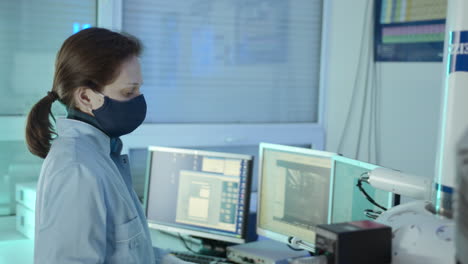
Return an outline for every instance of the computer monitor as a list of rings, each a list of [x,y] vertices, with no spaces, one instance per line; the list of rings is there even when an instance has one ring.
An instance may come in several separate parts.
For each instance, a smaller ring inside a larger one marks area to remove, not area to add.
[[[329,222],[329,195],[331,187],[331,170],[334,153],[274,144],[261,143],[259,153],[260,158],[258,206],[257,215],[257,234],[282,242],[288,243],[290,237],[294,237],[311,244],[315,244],[315,226],[319,224],[325,224]]]
[[[145,195],[145,209],[149,227],[165,231],[187,234],[207,241],[211,244],[215,242],[236,243],[246,243],[253,156],[246,155],[162,147],[149,147],[146,190]]]
[[[379,166],[341,156],[334,156],[332,170],[333,190],[331,194],[331,201],[330,212],[331,222],[334,223],[363,220],[371,220],[366,214],[365,210],[369,209],[375,211],[381,211],[383,210],[369,202],[356,185],[360,177],[365,173],[379,167]],[[363,187],[368,194],[380,205],[387,208],[393,207],[394,202],[394,196],[392,193],[376,189],[369,185],[364,183]]]

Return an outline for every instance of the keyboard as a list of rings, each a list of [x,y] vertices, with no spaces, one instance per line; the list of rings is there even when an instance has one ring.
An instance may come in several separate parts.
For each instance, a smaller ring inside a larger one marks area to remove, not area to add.
[[[190,262],[201,264],[214,264],[219,263],[217,264],[226,263],[231,263],[233,262],[229,262],[226,258],[223,258],[211,256],[197,254],[190,252],[172,251],[170,253],[180,259],[185,261]]]

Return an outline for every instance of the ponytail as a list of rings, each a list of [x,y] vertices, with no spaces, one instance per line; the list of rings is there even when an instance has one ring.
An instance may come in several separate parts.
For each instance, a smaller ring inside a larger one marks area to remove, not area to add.
[[[51,107],[54,101],[58,99],[58,96],[56,92],[52,91],[47,93],[49,94],[43,98],[33,106],[28,116],[26,128],[26,140],[28,147],[29,151],[33,154],[42,158],[46,157],[50,149],[51,141],[56,134],[54,130],[51,122],[49,117],[50,115],[55,122],[55,119],[51,111]]]

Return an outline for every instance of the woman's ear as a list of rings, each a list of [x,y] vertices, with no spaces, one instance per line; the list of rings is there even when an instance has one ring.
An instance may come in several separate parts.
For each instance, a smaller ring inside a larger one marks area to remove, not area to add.
[[[75,90],[74,94],[74,98],[76,105],[77,108],[81,111],[88,114],[93,115],[92,110],[94,110],[100,107],[104,102],[103,98],[99,94],[95,92],[91,89],[87,87],[80,87]]]

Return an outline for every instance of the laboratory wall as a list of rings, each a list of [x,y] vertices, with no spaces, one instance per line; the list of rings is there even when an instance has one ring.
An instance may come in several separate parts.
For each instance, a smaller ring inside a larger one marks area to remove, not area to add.
[[[443,76],[442,62],[419,63],[413,62],[400,62],[370,63],[366,55],[371,54],[373,46],[368,35],[373,18],[369,17],[372,0],[333,0],[328,2],[328,14],[325,19],[327,44],[324,66],[325,74],[324,86],[327,92],[326,111],[327,126],[326,131],[327,136],[326,145],[327,150],[339,152],[345,156],[358,159],[430,178],[434,176],[438,137]],[[363,77],[364,72],[368,72],[368,78]]]

